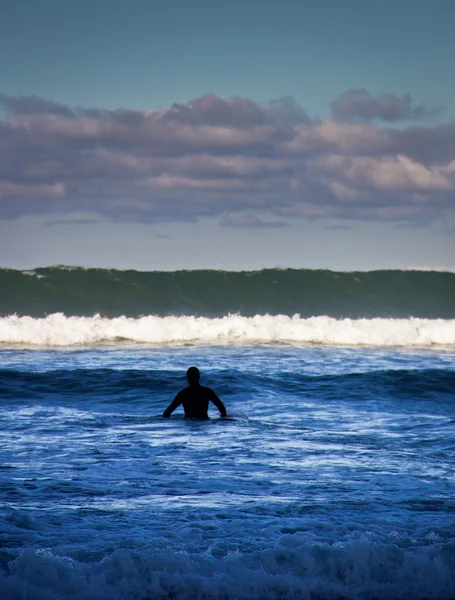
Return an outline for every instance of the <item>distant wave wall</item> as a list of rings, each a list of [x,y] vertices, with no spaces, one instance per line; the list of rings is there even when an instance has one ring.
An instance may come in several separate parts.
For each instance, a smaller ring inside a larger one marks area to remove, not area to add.
[[[250,317],[257,315],[299,315],[303,318],[326,316],[338,319],[351,318],[400,318],[455,319],[455,273],[406,271],[337,272],[321,270],[269,269],[249,272],[216,271],[210,270],[165,272],[146,272],[64,267],[60,266],[24,271],[0,268],[0,316],[12,315],[42,317],[54,313],[63,313],[67,316],[81,316],[92,317],[95,313],[105,317],[175,316],[188,315],[213,318],[234,314]]]
[[[157,345],[208,344],[222,345],[243,344],[275,344],[280,343],[334,345],[409,346],[455,345],[455,320],[409,318],[411,319],[336,319],[325,316],[302,318],[298,315],[291,317],[284,315],[258,315],[254,317],[246,317],[239,315],[230,315],[220,318],[213,318],[189,316],[172,316],[166,317],[150,316],[134,318],[124,316],[111,319],[97,315],[93,317],[68,317],[59,312],[44,318],[10,316],[0,318],[0,343],[40,346],[59,346],[88,345],[124,341]]]

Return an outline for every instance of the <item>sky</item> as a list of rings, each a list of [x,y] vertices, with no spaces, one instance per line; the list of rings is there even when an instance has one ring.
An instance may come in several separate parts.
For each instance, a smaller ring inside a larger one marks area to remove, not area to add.
[[[1,0],[0,41],[0,267],[23,269],[60,264],[124,269],[163,270],[207,268],[244,270],[279,267],[355,270],[423,268],[455,270],[455,77],[454,0],[165,0]]]

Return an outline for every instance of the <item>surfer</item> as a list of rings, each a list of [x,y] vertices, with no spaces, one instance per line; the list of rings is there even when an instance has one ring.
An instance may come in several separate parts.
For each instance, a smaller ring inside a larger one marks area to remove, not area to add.
[[[218,409],[222,417],[227,417],[226,409],[224,404],[213,390],[207,387],[201,386],[199,382],[200,378],[200,373],[198,368],[193,366],[187,370],[187,378],[189,385],[178,393],[163,414],[163,417],[169,417],[176,408],[183,403],[185,417],[189,418],[208,419],[208,410],[209,402],[212,401]]]

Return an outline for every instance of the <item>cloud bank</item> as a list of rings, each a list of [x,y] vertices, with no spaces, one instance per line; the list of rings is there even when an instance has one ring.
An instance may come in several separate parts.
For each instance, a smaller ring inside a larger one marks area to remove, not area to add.
[[[31,213],[67,213],[88,210],[113,219],[145,222],[194,220],[202,216],[219,217],[224,226],[281,227],[289,217],[320,218],[328,217],[392,221],[429,222],[455,205],[455,123],[423,128],[413,123],[404,128],[389,125],[393,122],[416,119],[425,114],[425,108],[414,105],[410,95],[385,94],[374,97],[365,90],[348,90],[332,102],[332,119],[315,121],[289,97],[263,104],[237,97],[224,100],[210,93],[185,104],[177,104],[165,109],[127,110],[76,109],[34,96],[22,97],[0,96],[0,103],[7,115],[0,123],[0,218],[12,218]]]

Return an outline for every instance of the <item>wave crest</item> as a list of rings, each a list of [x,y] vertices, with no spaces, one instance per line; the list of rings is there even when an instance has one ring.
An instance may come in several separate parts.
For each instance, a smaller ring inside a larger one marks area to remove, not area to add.
[[[221,318],[212,318],[189,316],[148,316],[133,318],[124,316],[110,319],[96,315],[89,317],[66,316],[60,312],[43,318],[21,317],[15,315],[0,318],[0,343],[45,346],[91,345],[107,342],[125,341],[158,345],[205,344],[228,345],[239,343],[244,344],[274,344],[279,343],[337,345],[406,346],[455,345],[455,320],[409,318],[405,319],[337,319],[326,316],[302,318],[298,314],[291,317],[284,315],[257,315],[251,318],[238,315],[228,315]]]

